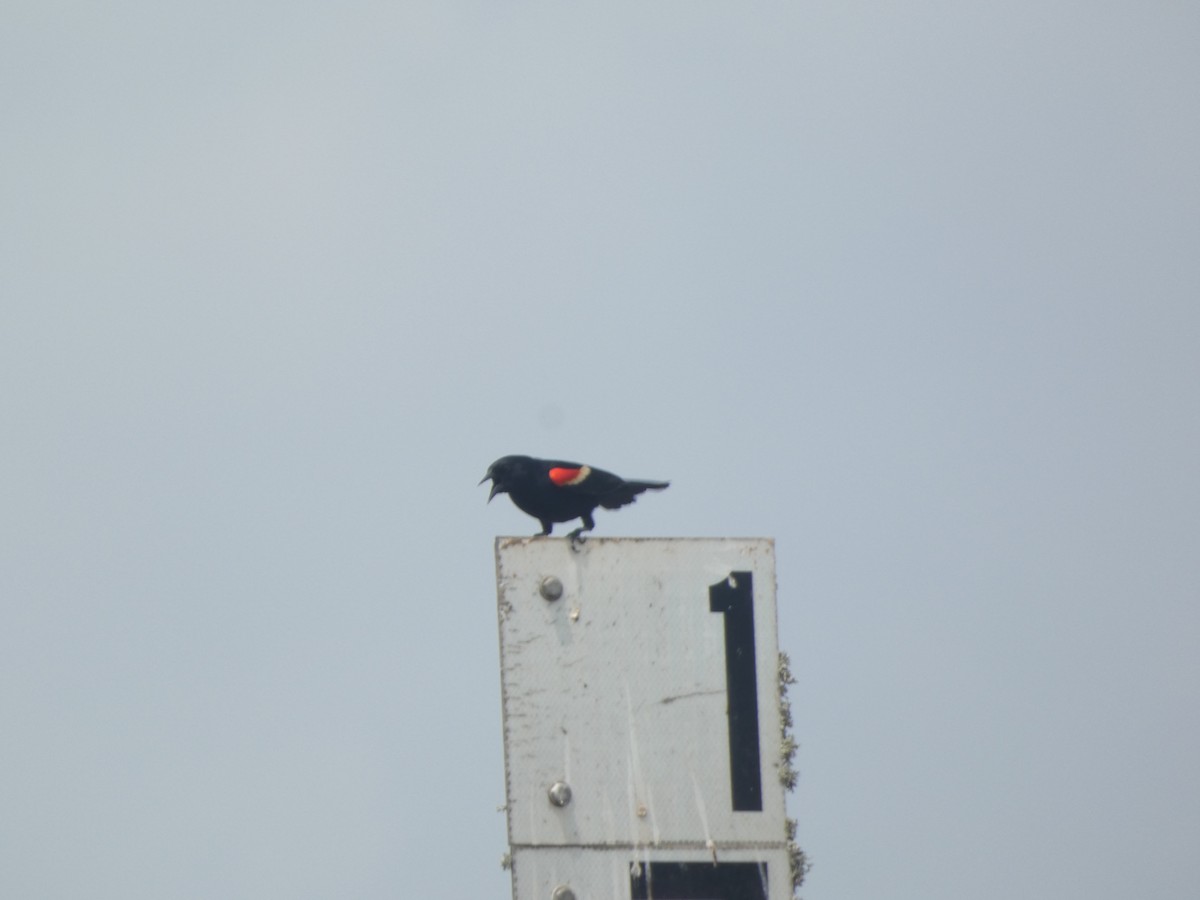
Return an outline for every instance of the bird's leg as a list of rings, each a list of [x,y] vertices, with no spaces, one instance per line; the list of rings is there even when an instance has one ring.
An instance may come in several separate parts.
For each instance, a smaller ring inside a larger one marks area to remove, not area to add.
[[[590,512],[581,515],[582,525],[578,528],[571,532],[568,536],[571,542],[572,549],[577,551],[581,549],[586,539],[583,535],[583,531],[589,531],[595,528],[595,524]]]
[[[553,523],[546,520],[539,520],[542,526],[542,530],[537,536],[547,536],[551,535],[553,527]]]

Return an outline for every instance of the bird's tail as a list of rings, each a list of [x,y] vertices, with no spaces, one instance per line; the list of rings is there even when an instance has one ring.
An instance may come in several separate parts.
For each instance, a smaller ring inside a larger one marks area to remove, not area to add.
[[[634,489],[635,493],[640,493],[646,490],[662,490],[669,487],[670,482],[647,481],[628,481],[628,486]]]
[[[601,499],[600,504],[605,509],[616,509],[633,502],[640,493],[649,490],[663,490],[669,486],[669,482],[645,481],[627,481],[617,489],[612,491]]]

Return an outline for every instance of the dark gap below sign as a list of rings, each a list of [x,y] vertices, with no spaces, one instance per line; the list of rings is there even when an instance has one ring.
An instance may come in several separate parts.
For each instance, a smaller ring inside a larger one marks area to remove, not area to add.
[[[734,862],[713,864],[709,862],[686,863],[653,862],[640,866],[640,874],[631,876],[631,900],[732,900],[768,900],[768,871],[766,862]]]

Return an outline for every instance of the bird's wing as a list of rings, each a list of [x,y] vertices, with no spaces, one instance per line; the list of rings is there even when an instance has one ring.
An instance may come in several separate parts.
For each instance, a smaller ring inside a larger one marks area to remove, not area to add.
[[[546,461],[547,476],[552,483],[565,492],[580,496],[594,498],[598,505],[608,509],[615,509],[633,502],[637,495],[649,489],[660,490],[668,486],[668,482],[628,481],[610,472],[583,464],[561,461]]]
[[[610,472],[583,464],[560,461],[547,461],[547,476],[554,485],[570,493],[584,496],[601,497],[625,484],[624,480]]]

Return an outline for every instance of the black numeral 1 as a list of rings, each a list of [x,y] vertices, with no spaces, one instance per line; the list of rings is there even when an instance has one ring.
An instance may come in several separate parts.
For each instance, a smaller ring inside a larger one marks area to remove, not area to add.
[[[762,811],[762,793],[756,675],[752,572],[732,572],[729,578],[709,587],[710,611],[724,614],[729,743],[732,793],[732,810],[737,811]]]

